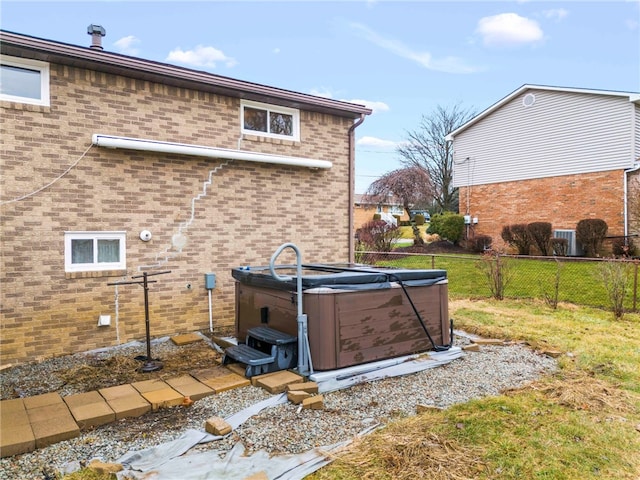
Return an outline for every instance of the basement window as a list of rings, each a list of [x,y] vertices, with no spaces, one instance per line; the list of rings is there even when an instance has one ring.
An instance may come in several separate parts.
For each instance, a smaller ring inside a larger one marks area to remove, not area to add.
[[[3,56],[0,62],[0,100],[37,105],[49,106],[50,102],[49,95],[49,63],[15,57]]]
[[[65,272],[84,272],[114,270],[126,270],[126,232],[65,232]]]
[[[248,101],[241,101],[241,130],[243,134],[249,134],[290,140],[299,141],[299,111],[295,109]]]

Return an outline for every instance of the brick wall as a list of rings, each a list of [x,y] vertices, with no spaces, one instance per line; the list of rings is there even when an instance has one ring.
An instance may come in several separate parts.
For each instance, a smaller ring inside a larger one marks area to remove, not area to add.
[[[600,218],[608,223],[608,235],[622,235],[624,230],[623,217],[623,170],[554,177],[542,179],[481,185],[468,188],[460,186],[460,213],[465,214],[467,207],[467,199],[469,199],[469,211],[472,217],[478,217],[478,224],[473,227],[473,232],[477,235],[488,235],[492,237],[494,246],[503,246],[501,231],[504,225],[540,221],[552,223],[553,229],[575,229],[577,222],[587,218]]]
[[[349,201],[348,128],[354,123],[350,119],[301,111],[301,141],[297,143],[245,136],[239,141],[240,100],[59,65],[51,65],[51,107],[0,102],[1,168],[1,286],[0,364],[8,364],[114,345],[145,337],[143,289],[135,285],[106,286],[140,273],[139,267],[154,265],[172,273],[155,277],[149,293],[152,336],[209,329],[208,297],[202,276],[211,271],[217,275],[212,314],[215,333],[229,333],[234,321],[234,289],[230,269],[242,265],[266,265],[279,244],[292,241],[300,247],[305,262],[343,262],[348,260]],[[330,160],[334,168],[323,170],[89,147],[94,133],[143,138]],[[64,231],[127,231],[127,273],[116,277],[71,275],[64,272]],[[192,199],[200,194],[212,171],[212,183],[204,197],[194,203],[194,220],[183,232],[188,242],[180,253],[172,245],[171,238],[191,216]],[[97,327],[99,314],[112,315],[112,326]],[[151,230],[153,237],[148,243],[138,239],[141,230]],[[40,192],[17,201],[12,201],[39,189],[60,176],[58,180]],[[282,263],[295,261],[288,250],[279,257]]]

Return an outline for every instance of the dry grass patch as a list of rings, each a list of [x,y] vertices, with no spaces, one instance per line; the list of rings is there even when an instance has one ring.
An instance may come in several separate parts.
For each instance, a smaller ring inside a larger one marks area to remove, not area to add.
[[[337,479],[380,480],[413,480],[421,478],[428,478],[432,480],[459,480],[476,478],[477,474],[485,468],[481,460],[483,452],[481,448],[463,444],[446,436],[440,435],[431,430],[431,426],[444,420],[441,414],[424,413],[419,416],[392,423],[368,436],[356,440],[343,454],[336,458],[329,468],[321,470],[309,477],[316,480]]]

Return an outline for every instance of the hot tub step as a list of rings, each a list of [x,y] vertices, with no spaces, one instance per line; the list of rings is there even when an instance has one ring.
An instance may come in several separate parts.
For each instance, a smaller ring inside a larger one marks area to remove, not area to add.
[[[239,344],[239,345],[228,347],[225,351],[225,357],[229,357],[238,362],[253,366],[264,365],[274,362],[275,357],[255,349],[245,344]],[[223,364],[230,363],[223,360]]]
[[[297,342],[297,337],[285,333],[268,327],[260,326],[249,329],[247,333],[248,341],[247,343],[250,343],[251,339],[255,339],[264,342],[275,345],[285,345]]]

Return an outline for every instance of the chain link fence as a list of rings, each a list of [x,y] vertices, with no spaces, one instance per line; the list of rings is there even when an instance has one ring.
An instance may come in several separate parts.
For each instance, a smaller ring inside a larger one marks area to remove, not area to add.
[[[379,252],[360,251],[356,257],[356,263],[416,269],[446,269],[449,283],[449,292],[453,295],[475,298],[495,297],[496,276],[500,275],[503,298],[522,299],[541,299],[552,305],[562,302],[607,309],[612,309],[613,294],[622,299],[624,311],[639,312],[638,300],[640,259],[603,259],[568,257],[545,257],[498,255],[464,255]],[[499,269],[495,268],[499,261]],[[615,275],[612,279],[612,270]]]

